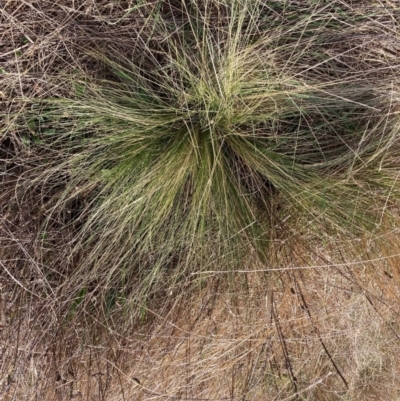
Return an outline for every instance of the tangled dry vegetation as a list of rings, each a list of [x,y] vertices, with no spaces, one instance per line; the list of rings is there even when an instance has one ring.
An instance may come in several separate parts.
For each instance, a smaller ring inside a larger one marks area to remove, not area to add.
[[[360,400],[400,400],[400,251],[398,236],[400,100],[400,5],[395,1],[256,0],[148,1],[120,0],[3,0],[0,5],[0,152],[1,180],[0,203],[0,331],[0,395],[3,400]]]

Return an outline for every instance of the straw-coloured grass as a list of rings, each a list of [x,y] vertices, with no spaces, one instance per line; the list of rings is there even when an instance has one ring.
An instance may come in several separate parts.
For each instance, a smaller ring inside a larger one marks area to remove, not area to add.
[[[190,399],[366,399],[367,387],[386,380],[382,393],[389,394],[399,384],[387,385],[397,367],[386,347],[396,347],[395,310],[387,305],[397,297],[397,276],[386,268],[397,246],[394,238],[386,250],[390,230],[396,230],[397,222],[400,111],[397,9],[388,2],[383,9],[370,2],[280,1],[237,0],[233,1],[91,3],[83,0],[79,2],[8,3],[0,8],[9,45],[2,54],[2,102],[1,153],[4,190],[1,196],[4,286],[8,342],[30,346],[30,368],[21,364],[20,345],[7,358],[2,385],[19,396],[14,381],[29,395],[54,393],[61,400],[81,396],[112,400],[111,389],[120,386],[120,399],[139,397]],[[55,386],[39,378],[50,367],[45,360],[50,358],[56,366]],[[123,354],[129,349],[140,363],[135,370]],[[390,294],[376,289],[390,276]],[[374,276],[374,266],[387,272]],[[377,318],[367,327],[371,313]]]

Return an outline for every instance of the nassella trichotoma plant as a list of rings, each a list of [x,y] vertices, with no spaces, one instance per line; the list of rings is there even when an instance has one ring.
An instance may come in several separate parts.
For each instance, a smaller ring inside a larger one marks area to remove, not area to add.
[[[55,215],[75,202],[81,205],[69,222],[77,227],[70,251],[71,258],[80,255],[69,282],[78,289],[90,281],[109,288],[118,288],[135,303],[145,304],[153,295],[172,287],[190,272],[217,265],[227,269],[241,263],[251,253],[267,264],[270,242],[297,229],[317,234],[336,232],[361,235],[382,223],[382,214],[398,194],[396,169],[399,131],[398,100],[387,101],[386,81],[372,83],[367,71],[347,68],[340,59],[348,53],[337,49],[337,44],[348,34],[355,23],[350,16],[332,20],[328,3],[301,7],[251,0],[226,2],[208,1],[177,6],[161,2],[140,7],[145,22],[132,38],[131,52],[123,53],[117,42],[84,50],[104,67],[98,77],[74,76],[69,81],[73,94],[69,97],[48,99],[32,105],[32,112],[25,116],[40,156],[29,186],[36,187],[49,182],[61,183],[59,191],[49,191],[43,227],[50,224]],[[353,48],[350,58],[362,57],[362,53]],[[282,234],[282,226],[290,228]]]

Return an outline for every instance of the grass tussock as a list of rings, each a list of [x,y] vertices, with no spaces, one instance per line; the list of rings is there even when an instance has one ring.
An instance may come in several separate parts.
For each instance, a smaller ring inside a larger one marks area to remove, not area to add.
[[[398,227],[400,102],[398,9],[391,2],[379,7],[374,2],[217,0],[195,2],[163,1],[90,4],[83,1],[16,5],[12,0],[0,8],[8,47],[2,54],[1,128],[2,193],[2,268],[7,326],[3,388],[18,397],[17,382],[26,394],[63,399],[96,395],[99,399],[169,399],[366,399],[366,394],[395,394],[398,384],[392,376],[398,367],[387,349],[397,345],[397,269],[392,265],[398,245],[393,234]],[[50,370],[56,373],[55,384],[40,378]],[[128,349],[137,364],[134,373],[126,355]],[[30,365],[20,364],[27,346]],[[371,390],[383,381],[382,390]],[[383,289],[386,276],[391,284]],[[367,324],[372,313],[377,319]]]
[[[266,263],[270,246],[282,221],[288,221],[293,230],[307,224],[307,230],[363,234],[381,223],[380,212],[397,193],[398,93],[394,88],[387,98],[390,74],[387,81],[377,83],[369,71],[346,68],[335,46],[353,33],[355,16],[351,14],[339,21],[332,21],[331,14],[335,6],[324,4],[298,6],[254,1],[222,3],[208,1],[198,4],[179,5],[156,3],[137,8],[145,18],[131,51],[125,54],[116,45],[110,44],[104,49],[99,43],[89,54],[103,66],[99,77],[73,76],[70,84],[74,91],[72,98],[61,97],[34,103],[24,119],[39,159],[29,172],[29,187],[39,187],[45,194],[43,236],[51,219],[67,220],[78,226],[68,258],[84,253],[74,275],[80,283],[82,275],[103,285],[120,287],[133,282],[132,295],[139,303],[188,272],[210,267],[216,262],[229,268],[253,250]],[[23,180],[16,191],[26,194],[27,182]],[[66,208],[72,218],[59,216]],[[353,59],[363,57],[355,48]]]

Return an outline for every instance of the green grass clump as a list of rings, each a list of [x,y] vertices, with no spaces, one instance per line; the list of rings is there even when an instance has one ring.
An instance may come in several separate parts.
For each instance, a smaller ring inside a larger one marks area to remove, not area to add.
[[[270,243],[295,231],[362,234],[382,223],[382,212],[399,193],[396,185],[399,118],[395,100],[386,97],[391,85],[384,80],[379,82],[356,63],[363,53],[339,48],[339,43],[354,32],[358,19],[354,15],[342,13],[342,19],[332,18],[340,6],[326,2],[269,2],[250,0],[222,2],[207,0],[201,2],[154,2],[131,10],[140,13],[143,22],[130,49],[123,53],[116,37],[115,44],[99,45],[86,52],[103,67],[97,76],[70,77],[73,96],[42,101],[25,117],[39,160],[30,172],[33,186],[46,188],[44,230],[56,221],[73,226],[74,234],[68,249],[73,270],[68,283],[81,294],[88,282],[102,289],[107,304],[114,304],[121,297],[142,304],[171,287],[190,272],[222,266],[227,269],[243,263],[249,254],[256,254],[262,262],[268,263]],[[290,227],[282,234],[283,225]]]

